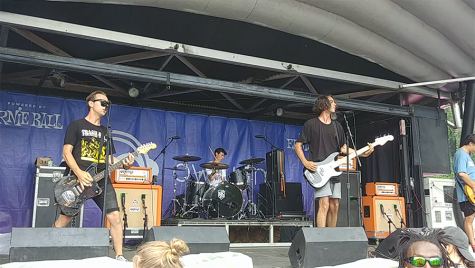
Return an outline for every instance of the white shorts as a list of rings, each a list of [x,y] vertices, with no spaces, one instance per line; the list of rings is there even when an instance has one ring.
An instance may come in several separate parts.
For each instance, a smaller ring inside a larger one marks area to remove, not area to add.
[[[318,198],[323,197],[329,196],[329,198],[334,198],[341,199],[341,182],[333,183],[331,179],[322,187],[317,189],[315,187],[313,193],[314,199]]]

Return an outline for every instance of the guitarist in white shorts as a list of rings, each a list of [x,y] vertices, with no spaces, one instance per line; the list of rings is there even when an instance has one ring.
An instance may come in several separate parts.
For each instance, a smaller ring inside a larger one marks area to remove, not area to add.
[[[331,154],[335,152],[340,152],[346,155],[347,148],[345,134],[342,125],[338,122],[331,119],[331,114],[336,112],[337,105],[331,95],[326,95],[318,98],[315,103],[312,111],[320,115],[305,122],[301,133],[295,145],[295,150],[297,155],[306,169],[313,171],[317,171],[317,166],[314,162],[319,162],[325,160]],[[319,197],[319,208],[316,214],[316,227],[336,227],[339,205],[339,200],[341,197],[341,184],[338,178],[333,178],[322,187],[314,190],[314,199]],[[302,148],[303,144],[308,144],[309,148],[309,158],[307,161]],[[369,145],[369,150],[359,156],[363,157],[367,157],[374,151],[373,147]],[[348,152],[353,153],[354,151],[351,147]]]
[[[475,165],[470,155],[471,154],[475,153],[475,135],[470,133],[462,142],[462,146],[458,149],[453,158],[453,170],[456,177],[456,188],[459,205],[464,214],[464,229],[469,239],[471,246],[475,251],[475,242],[473,228],[473,223],[475,216],[475,204],[473,204],[468,200],[464,190],[465,185],[470,186],[475,192]]]

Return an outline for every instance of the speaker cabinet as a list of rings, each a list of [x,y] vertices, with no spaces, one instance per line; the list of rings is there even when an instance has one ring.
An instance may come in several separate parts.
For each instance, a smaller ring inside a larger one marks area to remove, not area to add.
[[[281,176],[284,176],[284,180],[285,178],[285,161],[284,151],[282,150],[272,150],[274,151],[267,152],[266,155],[267,178],[267,181],[276,182],[280,182],[281,180]]]
[[[292,242],[289,252],[290,263],[293,268],[311,268],[325,266],[332,266],[351,262],[366,258],[368,242],[366,235],[362,227],[317,228],[311,228],[305,227],[299,231]]]
[[[285,196],[282,190],[280,182],[270,182],[269,185],[265,183],[260,184],[260,193],[261,197],[260,204],[260,210],[266,215],[272,215],[272,207],[274,203],[273,195],[275,194],[275,200],[276,198],[275,207],[275,217],[281,213],[279,212],[296,211],[303,211],[302,190],[301,183],[285,183]]]
[[[346,172],[342,173],[339,178],[341,182],[341,193],[342,195],[339,204],[339,208],[337,222],[337,227],[362,227],[362,216],[361,198],[362,194],[361,183],[361,174],[358,170],[353,172],[349,172],[350,184],[350,190],[349,188],[350,196],[350,225],[348,225],[348,213],[347,208],[348,190],[347,186],[348,178]],[[317,215],[318,210],[319,206],[318,199],[316,199],[314,205],[315,210],[314,215]]]
[[[116,194],[120,212],[120,219],[124,222],[124,207],[127,220],[127,226],[125,234],[125,238],[142,238],[144,235],[145,215],[147,214],[147,229],[161,225],[161,212],[162,188],[158,185],[143,185],[121,184],[113,184]],[[110,223],[106,219],[106,227],[110,227]]]
[[[401,228],[405,226],[405,203],[403,197],[379,196],[365,196],[362,198],[363,202],[363,218],[368,238],[384,238],[388,236],[397,228]],[[389,218],[393,222],[388,223]]]
[[[188,245],[191,254],[208,253],[225,252],[229,251],[230,242],[226,228],[222,226],[218,227],[194,226],[164,226],[160,227],[154,227],[149,230],[144,242],[155,241],[169,241],[174,238],[182,239]]]
[[[10,252],[9,253],[10,262],[23,262],[49,260],[83,259],[88,258],[107,256],[109,255],[109,229],[105,228],[12,228]]]

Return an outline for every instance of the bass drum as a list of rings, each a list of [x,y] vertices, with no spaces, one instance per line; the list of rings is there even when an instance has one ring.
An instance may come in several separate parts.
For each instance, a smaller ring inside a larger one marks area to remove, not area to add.
[[[203,200],[203,207],[207,212],[209,216],[214,218],[223,217],[227,218],[236,216],[242,209],[244,202],[243,196],[240,190],[234,185],[228,182],[224,182],[216,187],[211,188],[204,193]]]

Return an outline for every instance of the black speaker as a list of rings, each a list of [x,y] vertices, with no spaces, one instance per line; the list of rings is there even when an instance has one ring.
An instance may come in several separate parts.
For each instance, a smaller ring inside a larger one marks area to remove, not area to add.
[[[339,204],[339,208],[337,222],[337,227],[362,227],[361,208],[361,199],[362,195],[361,182],[361,173],[358,171],[349,171],[350,179],[350,225],[348,225],[348,216],[347,207],[348,191],[347,184],[348,178],[346,172],[345,172],[339,176],[341,183],[341,193],[342,195]],[[315,216],[318,211],[319,206],[318,199],[316,199],[314,204],[315,206]]]
[[[305,227],[299,231],[292,242],[289,252],[289,258],[292,267],[305,268],[325,266],[332,266],[351,262],[367,258],[367,253],[368,241],[364,229],[360,227],[319,228],[311,228]]]
[[[267,178],[267,181],[272,182],[280,182],[282,174],[283,174],[285,180],[285,162],[284,151],[282,150],[272,150],[274,151],[267,152],[266,155]]]
[[[188,245],[191,254],[208,253],[225,252],[229,251],[230,241],[225,227],[221,226],[217,227],[193,226],[163,226],[159,227],[154,227],[149,230],[144,242],[155,241],[169,241],[174,238],[182,239]]]
[[[383,258],[392,259],[396,258],[399,254],[400,250],[397,245],[403,230],[405,230],[409,229],[416,232],[421,232],[423,228],[406,228],[408,229],[401,228],[403,229],[398,229],[396,230],[387,237],[381,242],[379,244],[374,253],[377,257]]]
[[[281,189],[281,182],[270,182],[269,185],[265,183],[260,184],[260,193],[261,197],[260,204],[260,210],[266,215],[272,215],[273,198],[273,194],[275,194],[276,203],[275,210],[275,217],[281,213],[279,212],[292,211],[303,211],[302,191],[302,187],[300,183],[289,182],[285,183],[285,198],[284,193]]]
[[[11,239],[11,245],[9,255],[10,262],[21,262],[51,260],[81,259],[106,256],[109,256],[109,229],[105,228],[12,228]]]

